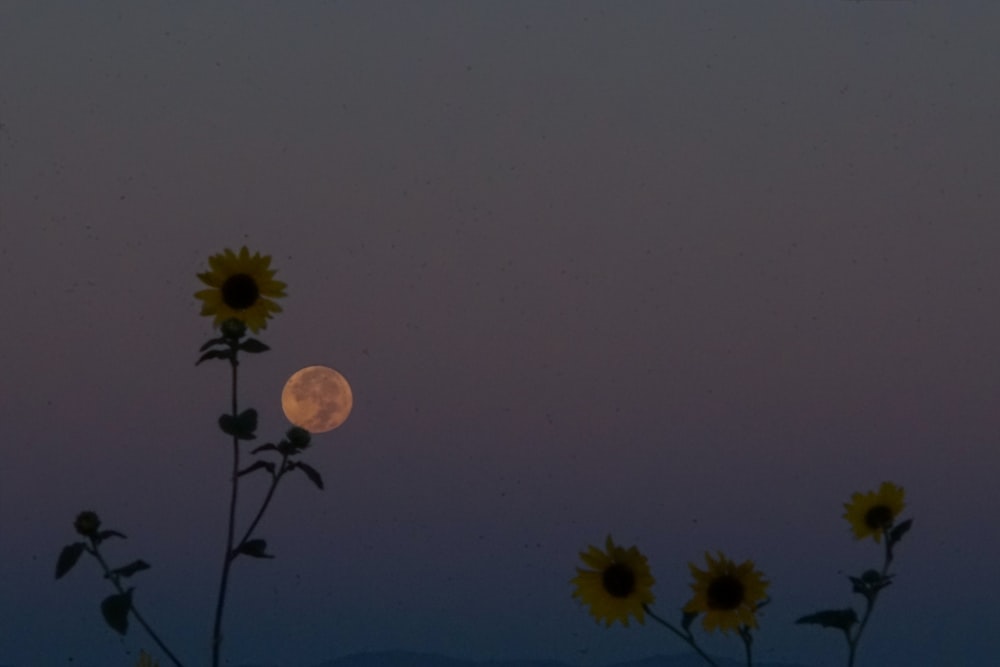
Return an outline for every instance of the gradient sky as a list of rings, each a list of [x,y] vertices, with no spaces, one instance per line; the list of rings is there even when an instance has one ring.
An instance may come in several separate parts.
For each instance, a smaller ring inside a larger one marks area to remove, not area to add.
[[[861,665],[973,665],[998,654],[997,475],[1000,384],[1000,59],[998,2],[508,2],[85,3],[24,1],[0,3],[0,280],[4,285],[0,419],[5,450],[0,477],[0,661],[27,667],[132,664],[125,654],[152,645],[137,628],[122,640],[104,626],[96,607],[109,588],[90,561],[56,583],[52,569],[78,510],[92,509],[131,539],[107,547],[112,559],[146,558],[154,568],[137,576],[136,603],[189,662],[205,661],[225,522],[230,444],[214,423],[228,405],[226,366],[193,366],[199,344],[214,333],[193,296],[209,255],[230,246],[270,253],[290,295],[262,337],[274,350],[242,365],[244,405],[259,409],[262,440],[281,435],[280,388],[290,372],[309,364],[333,365],[351,381],[357,404],[347,424],[318,440],[307,459],[328,481],[323,493],[301,478],[282,487],[260,530],[278,559],[236,562],[226,625],[226,658],[301,667],[361,650],[397,648],[476,658],[550,657],[588,666],[686,648],[657,626],[603,629],[569,597],[578,551],[609,533],[649,555],[660,612],[672,617],[689,596],[687,564],[708,549],[755,560],[773,584],[756,645],[760,658],[842,666],[845,647],[836,632],[792,625],[799,615],[853,602],[844,576],[881,563],[878,546],[854,541],[840,514],[849,495],[889,479],[904,485],[915,527],[898,549],[896,584],[883,596],[861,648]],[[740,656],[733,637],[704,641],[711,652]],[[247,484],[244,499],[258,499],[262,484]]]

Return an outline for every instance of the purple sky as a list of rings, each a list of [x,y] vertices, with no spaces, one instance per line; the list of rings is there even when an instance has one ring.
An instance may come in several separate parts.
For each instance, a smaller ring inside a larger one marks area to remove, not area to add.
[[[996,39],[1000,4],[899,2],[447,3],[88,3],[17,1],[0,3],[0,279],[4,285],[0,409],[5,454],[0,472],[0,660],[25,667],[130,664],[124,652],[152,646],[137,628],[122,641],[102,624],[96,605],[109,590],[90,561],[55,583],[53,565],[79,509],[92,509],[131,539],[107,547],[115,560],[147,559],[154,568],[137,576],[136,602],[191,664],[206,659],[226,511],[229,444],[214,423],[228,405],[226,366],[193,366],[199,344],[214,333],[193,296],[210,254],[242,244],[271,255],[290,296],[262,337],[274,350],[243,364],[243,398],[260,412],[262,440],[281,435],[280,387],[291,372],[310,363],[333,366],[352,382],[356,407],[345,426],[319,438],[306,460],[324,474],[326,492],[301,479],[282,487],[260,529],[277,560],[236,563],[226,626],[226,657],[300,667],[362,649],[402,648],[473,658],[552,657],[587,665],[685,648],[657,627],[603,630],[569,597],[578,551],[609,533],[649,554],[660,611],[669,616],[689,598],[687,564],[708,549],[755,560],[772,582],[773,599],[756,643],[761,658],[842,666],[845,648],[835,632],[791,625],[798,615],[853,602],[844,576],[880,564],[876,545],[854,542],[840,514],[850,494],[890,479],[905,486],[914,529],[899,549],[896,583],[880,602],[858,665],[970,664],[997,653],[996,515],[1000,382],[1000,53]],[[706,639],[709,650],[739,657],[739,643]],[[243,498],[259,499],[261,485],[248,484]]]

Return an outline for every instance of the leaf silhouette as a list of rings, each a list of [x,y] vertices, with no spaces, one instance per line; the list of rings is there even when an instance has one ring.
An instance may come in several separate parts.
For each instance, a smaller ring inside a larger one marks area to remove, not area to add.
[[[301,462],[295,462],[294,466],[302,470],[309,478],[320,490],[324,490],[324,484],[320,473],[311,466]]]
[[[110,571],[109,576],[113,576],[130,577],[136,573],[143,570],[149,569],[151,566],[140,558],[127,565]]]
[[[59,556],[56,567],[55,578],[58,579],[62,577],[72,569],[78,561],[87,546],[82,542],[77,542],[63,547]]]
[[[131,608],[132,588],[124,593],[112,595],[104,599],[101,604],[101,610],[105,620],[108,625],[117,632],[122,635],[126,634],[128,627],[128,614]]]

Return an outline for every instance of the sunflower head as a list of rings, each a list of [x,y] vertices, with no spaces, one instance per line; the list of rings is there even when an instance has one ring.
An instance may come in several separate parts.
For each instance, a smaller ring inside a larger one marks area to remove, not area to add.
[[[684,612],[694,614],[704,614],[702,621],[703,628],[707,631],[719,629],[726,633],[733,628],[737,630],[742,626],[757,628],[756,611],[767,598],[766,591],[769,584],[750,559],[738,565],[719,552],[716,559],[706,552],[707,569],[703,571],[692,563],[688,565],[695,582],[691,585],[694,595],[684,608]]]
[[[281,308],[273,299],[284,297],[286,284],[273,279],[275,272],[269,268],[271,260],[270,256],[250,253],[244,245],[238,255],[229,249],[208,258],[211,271],[197,274],[199,279],[210,288],[195,292],[195,297],[203,301],[201,315],[214,316],[214,325],[219,326],[233,317],[244,323],[255,333],[266,327],[266,322],[274,313],[281,312]]]
[[[845,512],[843,516],[850,524],[856,539],[860,540],[870,536],[879,544],[882,534],[891,527],[905,507],[904,489],[888,481],[881,484],[878,490],[865,493],[853,493],[850,502],[844,504]]]
[[[604,621],[608,628],[617,620],[624,626],[629,626],[629,616],[634,616],[640,623],[644,623],[644,605],[653,604],[654,598],[651,589],[655,581],[651,574],[646,557],[634,546],[627,549],[615,544],[609,535],[603,551],[595,546],[589,546],[587,551],[580,553],[580,557],[590,569],[577,568],[577,576],[570,581],[576,587],[572,595],[590,608],[590,612],[597,622]]]

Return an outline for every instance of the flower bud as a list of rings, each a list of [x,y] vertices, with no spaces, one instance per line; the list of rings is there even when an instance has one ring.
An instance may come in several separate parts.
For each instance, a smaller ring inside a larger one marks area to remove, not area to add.
[[[100,526],[100,520],[97,514],[92,511],[84,511],[79,513],[74,522],[74,527],[79,534],[86,537],[92,537],[96,535]]]
[[[286,437],[289,443],[294,447],[298,449],[304,449],[310,444],[311,436],[307,430],[297,426],[289,429],[286,433]]]

